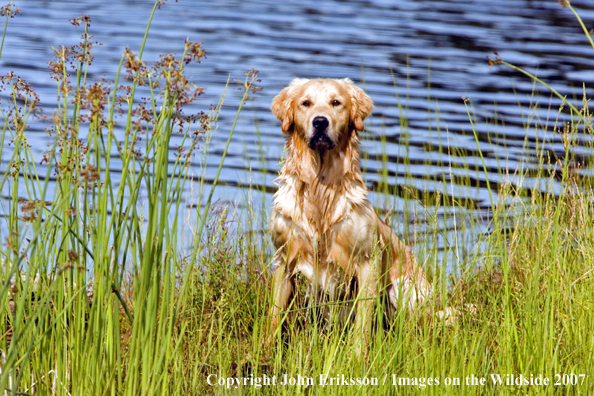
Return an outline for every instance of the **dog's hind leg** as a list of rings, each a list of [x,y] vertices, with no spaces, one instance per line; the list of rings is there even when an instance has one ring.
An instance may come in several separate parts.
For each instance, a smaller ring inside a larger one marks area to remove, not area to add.
[[[388,295],[391,305],[397,310],[401,308],[407,308],[409,313],[421,306],[424,306],[424,312],[433,316],[449,325],[453,325],[456,319],[460,316],[461,312],[452,307],[446,307],[437,311],[433,310],[430,302],[426,301],[431,292],[431,286],[423,276],[417,275],[415,283],[409,275],[405,274],[394,280],[388,288]],[[476,307],[472,304],[467,304],[465,308],[467,312],[476,313]],[[439,304],[439,299],[436,299],[435,303]]]
[[[411,312],[419,306],[423,304],[432,291],[431,285],[427,280],[423,268],[417,263],[412,250],[394,235],[392,233],[391,238],[391,244],[389,252],[390,269],[388,275],[388,295],[391,305],[397,310],[404,308]]]
[[[431,292],[431,288],[427,281],[414,283],[412,278],[406,274],[402,274],[399,278],[392,280],[391,284],[388,288],[388,295],[391,305],[397,310],[401,308],[406,308],[411,313],[417,306],[421,305]]]

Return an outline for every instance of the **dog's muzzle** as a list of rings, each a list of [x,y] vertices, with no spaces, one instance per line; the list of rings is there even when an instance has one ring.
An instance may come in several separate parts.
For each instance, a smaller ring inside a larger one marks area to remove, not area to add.
[[[325,151],[330,150],[335,147],[335,144],[330,138],[327,134],[327,130],[329,125],[329,122],[327,118],[322,116],[318,116],[313,118],[312,124],[314,129],[314,133],[312,137],[309,141],[308,145],[311,149],[319,151]]]

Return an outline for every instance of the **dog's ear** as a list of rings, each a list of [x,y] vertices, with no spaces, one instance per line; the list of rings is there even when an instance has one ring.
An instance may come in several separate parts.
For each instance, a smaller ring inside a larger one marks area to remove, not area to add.
[[[357,131],[364,131],[364,126],[363,121],[370,113],[373,108],[373,103],[371,98],[361,89],[354,84],[349,78],[341,79],[348,87],[349,93],[351,97],[351,122]]]
[[[291,82],[289,86],[281,91],[272,101],[271,110],[282,123],[282,129],[283,133],[288,133],[291,129],[293,125],[294,111],[293,103],[294,99],[295,87],[309,81],[306,79],[302,79],[296,78]]]
[[[276,117],[282,122],[282,129],[283,133],[288,133],[292,126],[293,122],[293,99],[291,93],[291,87],[289,86],[281,91],[272,101],[271,110]]]

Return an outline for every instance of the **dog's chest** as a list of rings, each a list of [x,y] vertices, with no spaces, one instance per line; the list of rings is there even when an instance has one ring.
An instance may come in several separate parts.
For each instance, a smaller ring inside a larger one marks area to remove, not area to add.
[[[342,181],[339,185],[325,185],[315,182],[307,185],[294,176],[286,176],[279,179],[279,189],[273,200],[273,209],[282,216],[283,227],[285,231],[275,230],[275,224],[271,225],[271,233],[286,232],[286,228],[290,226],[292,234],[298,233],[301,239],[310,243],[309,250],[317,252],[323,256],[337,243],[345,249],[346,254],[350,253],[348,248],[356,239],[358,224],[357,220],[362,210],[368,203],[366,196],[367,191],[364,185],[347,179]]]
[[[315,181],[311,185],[302,182],[294,176],[281,178],[279,191],[274,196],[273,205],[274,209],[291,221],[310,236],[318,239],[351,212],[354,204],[347,193],[344,185],[333,185],[327,186]]]
[[[351,278],[356,274],[360,259],[367,255],[367,242],[372,241],[374,228],[366,226],[369,222],[367,218],[369,213],[374,213],[366,197],[366,190],[364,185],[345,180],[341,186],[305,185],[296,178],[288,177],[280,180],[280,187],[273,200],[273,214],[271,226],[272,236],[279,253],[285,256],[285,261],[291,264],[288,271],[299,271],[311,282],[322,286],[324,290],[332,295],[344,293],[349,287]]]

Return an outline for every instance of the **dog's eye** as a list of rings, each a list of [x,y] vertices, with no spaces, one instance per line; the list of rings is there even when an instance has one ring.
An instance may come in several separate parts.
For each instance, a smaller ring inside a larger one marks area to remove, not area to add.
[[[333,106],[337,106],[341,105],[341,102],[337,100],[333,100],[332,104]]]
[[[302,106],[307,107],[311,106],[310,105],[310,102],[308,100],[304,100],[306,101],[302,102]]]

